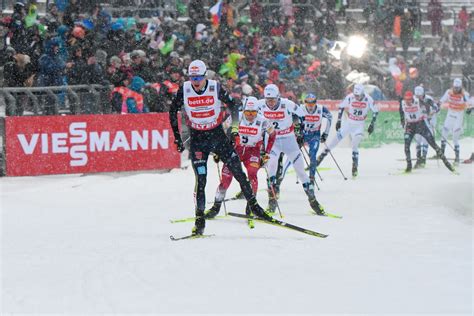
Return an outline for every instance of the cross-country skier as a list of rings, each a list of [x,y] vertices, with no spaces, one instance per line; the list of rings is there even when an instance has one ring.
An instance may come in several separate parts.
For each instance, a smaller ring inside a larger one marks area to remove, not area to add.
[[[308,93],[304,99],[304,103],[301,107],[304,116],[302,122],[301,131],[304,143],[307,143],[309,147],[310,164],[309,169],[309,175],[310,181],[314,183],[316,170],[317,166],[316,162],[317,154],[319,148],[320,142],[326,142],[330,129],[332,119],[332,115],[326,107],[320,104],[317,104],[317,96],[313,93]],[[327,119],[327,123],[324,131],[321,135],[321,126],[323,118]]]
[[[438,104],[435,103],[434,99],[430,96],[426,94],[424,88],[421,86],[416,86],[414,90],[416,98],[419,100],[421,108],[424,113],[426,118],[426,122],[429,129],[434,138],[436,127],[436,116],[440,109]],[[415,137],[417,154],[417,160],[414,167],[415,169],[420,168],[425,166],[428,149],[428,143],[424,137],[416,133]]]
[[[460,151],[459,138],[463,131],[463,125],[464,111],[468,106],[468,102],[470,97],[468,92],[463,89],[462,84],[462,80],[458,78],[454,79],[452,88],[447,90],[440,100],[440,103],[447,105],[448,111],[442,131],[441,150],[444,154],[446,146],[447,138],[450,133],[452,134],[455,154],[455,164],[459,164],[460,160]]]
[[[374,131],[376,119],[378,114],[378,110],[371,96],[367,94],[365,94],[363,85],[359,84],[354,84],[353,92],[348,95],[339,106],[338,119],[336,125],[337,137],[333,139],[324,151],[319,156],[317,160],[317,165],[319,166],[328,153],[345,137],[350,134],[352,141],[352,158],[353,162],[352,167],[352,176],[355,177],[358,175],[358,170],[359,152],[358,147],[364,135],[364,126],[369,108],[372,112],[372,119],[368,129],[369,136]],[[341,121],[345,110],[347,113],[347,118],[342,125]]]
[[[309,201],[311,208],[319,215],[325,215],[323,208],[316,199],[314,192],[314,185],[306,174],[302,155],[297,142],[294,131],[293,114],[301,118],[304,116],[299,106],[290,100],[281,97],[277,86],[273,84],[269,84],[264,89],[264,99],[259,100],[260,110],[263,116],[271,122],[277,133],[276,139],[270,155],[268,166],[269,205],[267,211],[274,214],[277,203],[275,194],[276,175],[280,153],[283,152],[291,160],[298,177],[302,184]]]
[[[257,174],[260,167],[268,161],[270,152],[274,143],[276,137],[276,133],[271,123],[262,116],[258,114],[258,100],[254,97],[247,97],[245,101],[242,117],[239,123],[239,136],[235,144],[235,148],[242,162],[247,170],[247,175],[252,187],[253,194],[256,195],[258,188],[258,181]],[[219,213],[222,203],[225,198],[226,192],[230,185],[233,178],[233,174],[227,165],[224,165],[222,171],[222,178],[216,193],[214,204],[205,214],[205,218],[213,218]],[[246,209],[247,214],[251,213],[249,208]],[[266,147],[264,141],[266,137]]]
[[[221,108],[221,102],[226,104],[231,110],[233,119],[232,132],[234,136],[238,135],[238,104],[221,86],[217,81],[206,79],[207,68],[203,61],[195,60],[190,63],[188,70],[189,81],[184,82],[173,101],[169,114],[178,152],[184,151],[184,146],[179,132],[177,114],[183,107],[186,115],[186,122],[190,129],[190,151],[192,166],[195,173],[196,181],[195,191],[196,205],[195,211],[196,215],[195,225],[192,232],[197,235],[202,235],[205,228],[204,212],[205,208],[205,187],[207,179],[207,162],[210,152],[216,153],[227,166],[239,183],[251,210],[254,215],[267,220],[272,220],[258,204],[249,182],[242,168],[240,160],[231,143],[225,134],[222,125],[225,113]]]
[[[405,143],[405,150],[407,165],[406,172],[411,172],[412,166],[410,148],[411,143],[415,134],[419,134],[427,140],[428,144],[432,147],[442,160],[443,162],[450,171],[454,171],[453,166],[448,161],[436,143],[426,122],[426,115],[422,108],[419,100],[413,96],[412,91],[407,91],[401,101],[400,99],[400,105],[399,109],[402,125],[405,129],[404,139]]]

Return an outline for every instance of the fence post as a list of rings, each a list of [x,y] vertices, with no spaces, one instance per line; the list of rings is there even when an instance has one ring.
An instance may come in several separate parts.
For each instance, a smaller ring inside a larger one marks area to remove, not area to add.
[[[4,94],[6,98],[6,116],[11,116],[16,115],[16,108],[17,110],[16,102],[16,98],[9,92],[5,92],[4,90]]]
[[[2,146],[0,156],[0,176],[5,176],[6,174],[6,133],[5,122],[6,118],[4,117],[0,117],[0,134],[2,138]]]

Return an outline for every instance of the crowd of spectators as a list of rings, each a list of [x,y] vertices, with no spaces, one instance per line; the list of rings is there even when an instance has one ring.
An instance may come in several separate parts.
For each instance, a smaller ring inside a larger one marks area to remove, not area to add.
[[[421,12],[415,1],[366,1],[364,13],[366,24],[359,24],[345,16],[345,8],[351,4],[346,1],[326,1],[312,0],[307,7],[294,5],[291,0],[281,0],[278,5],[262,6],[260,1],[252,0],[239,6],[230,0],[224,0],[219,25],[213,25],[208,9],[214,2],[202,0],[176,1],[177,9],[173,14],[162,14],[144,21],[134,17],[115,18],[96,1],[66,0],[51,3],[44,16],[38,16],[36,1],[22,2],[17,0],[12,14],[2,18],[3,40],[0,65],[4,65],[4,87],[80,85],[96,84],[130,88],[135,77],[142,78],[145,84],[139,92],[147,91],[143,111],[166,112],[179,83],[184,80],[188,64],[195,58],[203,59],[208,65],[210,77],[218,78],[237,97],[251,94],[259,97],[265,85],[270,82],[277,84],[283,96],[296,100],[309,91],[315,91],[320,99],[341,99],[352,83],[345,78],[351,73],[367,73],[369,78],[365,83],[380,88],[387,97],[395,97],[430,76],[450,74],[451,60],[462,59],[472,68],[472,60],[467,55],[474,36],[472,18],[465,8],[460,12],[452,34],[447,34],[438,22],[443,9],[436,0],[431,1],[427,17],[432,21],[433,35],[440,36],[440,44],[428,52],[423,49],[411,60],[407,53],[408,47],[421,36]],[[369,48],[362,58],[352,58],[344,54],[339,58],[331,53],[346,36],[357,33],[370,34]],[[113,107],[117,113],[125,110],[120,99],[112,97]],[[399,38],[404,52],[399,55],[395,49]],[[345,30],[337,26],[339,19],[345,19]],[[143,6],[153,6],[152,1],[140,1]],[[239,14],[248,7],[249,16]],[[177,19],[180,14],[187,15],[188,19]],[[123,5],[131,5],[130,1],[124,1]],[[182,10],[186,3],[187,11]],[[116,89],[119,94],[124,90]]]

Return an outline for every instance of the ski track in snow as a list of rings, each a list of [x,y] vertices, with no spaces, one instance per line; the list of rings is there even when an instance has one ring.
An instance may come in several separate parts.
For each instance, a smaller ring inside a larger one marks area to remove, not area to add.
[[[459,165],[460,175],[452,175],[440,161],[428,160],[427,167],[407,175],[389,175],[403,169],[406,163],[396,160],[404,156],[402,144],[394,144],[375,149],[360,149],[359,178],[344,181],[330,156],[321,165],[332,169],[320,172],[324,179],[316,195],[328,212],[344,216],[342,220],[311,215],[304,191],[291,172],[282,184],[280,205],[285,221],[327,234],[329,238],[321,239],[260,223],[251,231],[243,219],[227,218],[207,222],[206,233],[217,236],[198,240],[170,241],[169,235],[180,236],[189,234],[193,223],[170,224],[169,220],[193,215],[194,175],[192,169],[174,170],[169,173],[144,172],[121,175],[70,175],[12,178],[1,178],[1,313],[49,314],[154,313],[306,313],[413,314],[418,313],[451,315],[455,313],[472,315],[472,253],[473,165]],[[337,147],[333,152],[346,176],[350,176],[351,148]],[[207,199],[212,201],[218,180],[215,164],[209,160],[208,166]],[[227,211],[243,212],[246,203],[240,200],[227,202]],[[461,141],[462,156],[472,152],[472,138]],[[264,207],[267,202],[266,192],[260,192],[257,197]],[[229,198],[239,190],[235,180],[228,192]],[[259,172],[260,189],[265,186],[264,171]],[[448,157],[454,156],[448,148]]]

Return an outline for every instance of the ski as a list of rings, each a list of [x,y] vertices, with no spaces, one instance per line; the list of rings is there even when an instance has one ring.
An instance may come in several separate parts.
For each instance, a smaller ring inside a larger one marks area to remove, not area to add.
[[[271,221],[258,218],[258,217],[235,213],[230,212],[228,215],[235,217],[246,219],[251,219],[257,222],[259,222],[269,224],[275,226],[289,229],[295,231],[303,233],[316,237],[322,238],[326,238],[328,235],[324,234],[314,231],[310,230],[288,223],[276,219],[272,219]]]
[[[179,223],[192,222],[197,218],[193,217],[188,217],[190,218],[186,218],[170,220],[171,223]],[[206,220],[210,220],[226,218],[228,216],[223,215],[221,216],[216,216],[213,218],[206,219]]]
[[[234,197],[223,199],[222,202],[226,202],[238,200],[243,200],[246,198],[240,190]],[[268,190],[265,188],[261,188],[263,189],[260,189],[256,192],[265,192]],[[214,202],[215,201],[210,201],[206,203],[209,204],[213,204]]]
[[[180,237],[175,237],[171,235],[170,238],[173,241],[177,241],[187,239],[191,239],[208,238],[216,235],[212,234],[208,235],[190,234],[192,235],[188,235]]]
[[[311,215],[315,215],[325,217],[333,218],[337,219],[341,219],[344,217],[342,216],[338,215],[325,212],[325,214],[323,215],[317,214],[316,212],[312,211],[310,211]]]

